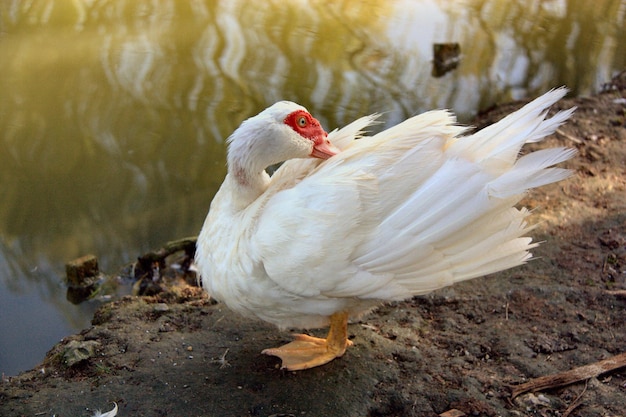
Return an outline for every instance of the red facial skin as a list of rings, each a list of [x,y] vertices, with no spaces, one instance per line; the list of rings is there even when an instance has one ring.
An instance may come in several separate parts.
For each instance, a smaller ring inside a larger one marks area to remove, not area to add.
[[[321,126],[318,120],[313,117],[307,112],[303,110],[298,110],[291,113],[285,118],[284,123],[292,128],[292,129],[303,137],[312,141],[314,145],[311,156],[323,159],[327,159],[341,151],[332,145],[327,139],[327,134]]]

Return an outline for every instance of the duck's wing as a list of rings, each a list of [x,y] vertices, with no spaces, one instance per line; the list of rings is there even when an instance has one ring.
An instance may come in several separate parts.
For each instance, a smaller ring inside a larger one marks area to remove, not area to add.
[[[256,230],[252,237],[251,256],[262,263],[268,276],[282,287],[298,296],[367,297],[383,289],[398,286],[393,282],[395,273],[370,271],[367,266],[360,265],[358,259],[368,253],[367,244],[394,245],[396,240],[385,242],[388,236],[381,234],[385,218],[435,173],[443,163],[443,151],[447,138],[463,130],[453,125],[454,119],[446,112],[430,112],[407,121],[376,136],[352,142],[344,151],[322,164],[309,175],[301,179],[294,187],[279,190],[267,201],[257,222]]]
[[[531,239],[522,237],[528,230],[525,221],[528,211],[512,208],[527,189],[559,180],[567,176],[568,171],[547,167],[573,156],[573,151],[561,149],[535,152],[509,164],[503,163],[516,145],[515,156],[525,140],[538,140],[536,132],[547,135],[566,119],[569,113],[563,112],[544,122],[545,109],[565,94],[552,92],[527,105],[516,122],[510,120],[487,132],[457,139],[464,129],[456,125],[453,117],[445,111],[429,112],[410,119],[373,137],[351,142],[343,152],[320,165],[293,187],[276,193],[267,203],[258,221],[252,244],[253,256],[262,263],[268,276],[279,285],[298,296],[347,297],[382,299],[399,299],[428,292],[456,282],[520,265],[530,257]],[[479,151],[489,141],[493,142],[491,156]]]

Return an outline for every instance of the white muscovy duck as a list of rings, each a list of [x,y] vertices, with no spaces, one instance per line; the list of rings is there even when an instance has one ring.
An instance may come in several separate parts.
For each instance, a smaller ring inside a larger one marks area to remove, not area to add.
[[[350,342],[347,337],[347,320],[360,316],[385,301],[404,299],[522,264],[531,257],[529,250],[537,245],[524,235],[530,230],[525,221],[529,210],[514,208],[528,189],[565,179],[571,172],[551,166],[573,157],[575,150],[564,148],[545,149],[517,158],[523,143],[539,141],[567,120],[574,110],[561,111],[546,120],[547,109],[566,94],[565,88],[550,91],[492,126],[467,136],[449,112],[441,110],[424,113],[373,136],[363,138],[363,131],[377,116],[364,117],[328,135],[303,106],[282,100],[243,123],[228,139],[228,173],[211,206],[197,243],[196,260],[204,289],[235,311],[282,327],[317,328],[331,325],[326,339],[297,334],[295,341],[262,353],[281,357],[283,369],[298,370],[321,365],[343,355]],[[287,160],[270,179],[264,168]]]

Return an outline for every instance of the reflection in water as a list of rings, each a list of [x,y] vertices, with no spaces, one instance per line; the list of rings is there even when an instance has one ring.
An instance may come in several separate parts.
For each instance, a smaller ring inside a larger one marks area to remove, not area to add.
[[[98,255],[104,270],[112,271],[141,252],[160,246],[164,241],[198,233],[209,203],[224,174],[224,141],[242,120],[281,98],[296,101],[308,107],[329,130],[371,112],[384,112],[389,125],[428,108],[451,107],[466,118],[497,101],[534,95],[564,83],[580,95],[595,91],[616,70],[626,67],[624,21],[626,5],[620,0],[590,1],[576,0],[528,1],[468,0],[464,3],[427,0],[367,1],[277,0],[262,2],[195,0],[128,0],[23,2],[15,0],[0,3],[0,188],[0,283],[4,297],[37,294],[34,298],[57,311],[62,324],[48,326],[62,332],[88,325],[90,306],[75,307],[64,301],[61,280],[65,261],[90,252]],[[437,80],[430,76],[433,43],[459,42],[463,54],[458,69]],[[33,342],[38,331],[13,333],[14,343],[1,347],[0,372],[16,373],[11,347]],[[39,346],[44,351],[59,337],[56,333]],[[18,314],[46,310],[36,305]],[[3,314],[0,322],[20,319]],[[33,366],[43,352],[30,358]]]

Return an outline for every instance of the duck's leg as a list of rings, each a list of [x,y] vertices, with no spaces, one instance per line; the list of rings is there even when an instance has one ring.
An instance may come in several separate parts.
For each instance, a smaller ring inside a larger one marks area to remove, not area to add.
[[[348,314],[343,312],[333,314],[330,318],[330,327],[327,338],[317,338],[302,334],[297,334],[294,341],[280,347],[267,349],[263,350],[261,353],[279,357],[282,361],[281,369],[286,369],[291,371],[307,369],[325,364],[344,354],[347,347],[353,344],[347,337],[347,330]]]

